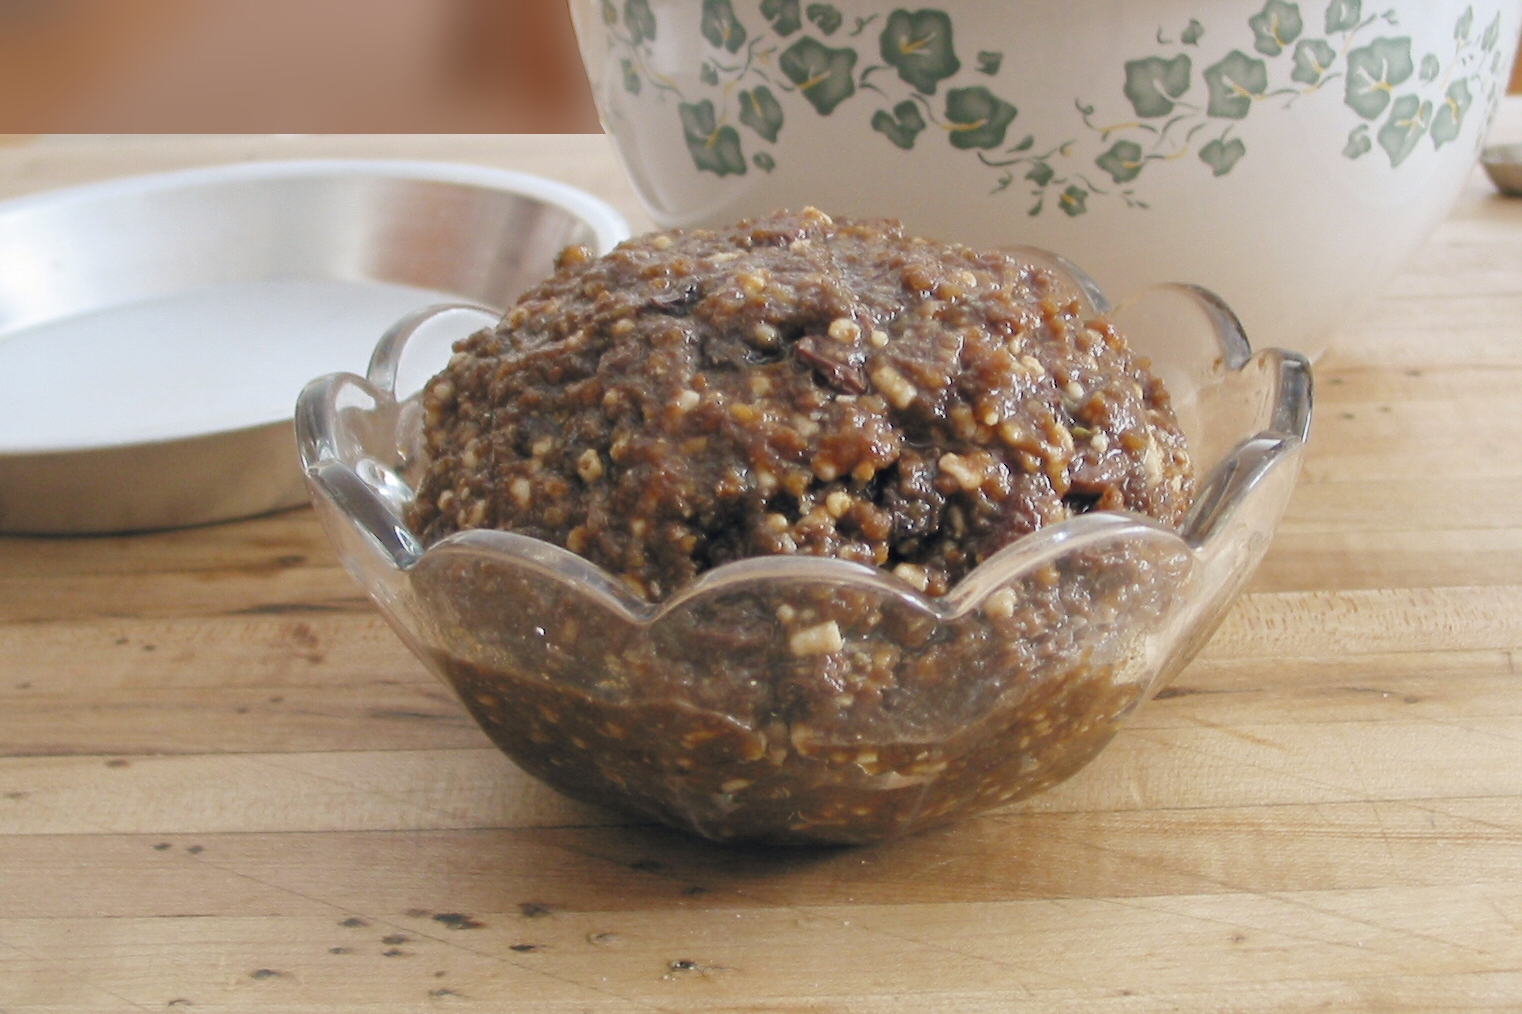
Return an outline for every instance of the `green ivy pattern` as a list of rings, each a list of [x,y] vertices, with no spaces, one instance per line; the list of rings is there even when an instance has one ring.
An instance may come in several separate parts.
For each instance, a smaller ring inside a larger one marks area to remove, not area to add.
[[[890,145],[908,152],[933,134],[995,171],[990,193],[1025,190],[1032,217],[1053,208],[1073,217],[1086,213],[1091,196],[1116,198],[1135,208],[1147,208],[1135,185],[1150,165],[1192,157],[1215,178],[1229,174],[1250,152],[1236,126],[1260,109],[1287,107],[1324,89],[1340,90],[1352,124],[1342,149],[1342,156],[1360,160],[1378,149],[1396,170],[1427,140],[1436,150],[1457,140],[1477,101],[1487,119],[1500,97],[1500,13],[1480,31],[1470,6],[1454,26],[1451,52],[1416,54],[1395,7],[1366,14],[1361,0],[1304,3],[1270,0],[1243,24],[1209,26],[1194,18],[1176,32],[1157,30],[1157,51],[1125,62],[1122,95],[1135,117],[1111,124],[1097,122],[1097,107],[1080,99],[1074,103],[1086,132],[1047,145],[1011,129],[1020,117],[1016,103],[996,85],[1004,54],[985,50],[961,60],[952,18],[941,9],[905,9],[855,16],[830,3],[766,0],[736,6],[737,0],[702,0],[699,29],[710,50],[697,78],[707,92],[689,95],[673,80],[651,70],[651,46],[660,28],[647,0],[601,0],[601,11],[627,93],[674,102],[683,137],[697,169],[723,177],[776,169],[774,150],[791,115],[852,115],[866,105],[871,126]],[[1242,44],[1200,70],[1195,57],[1201,40],[1217,29]]]

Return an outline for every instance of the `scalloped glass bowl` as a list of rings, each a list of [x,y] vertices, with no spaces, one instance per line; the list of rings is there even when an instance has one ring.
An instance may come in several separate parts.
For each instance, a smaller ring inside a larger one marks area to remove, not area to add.
[[[946,596],[931,600],[882,571],[830,558],[761,557],[718,567],[664,604],[645,603],[609,574],[563,548],[495,529],[459,532],[424,550],[402,520],[422,465],[418,392],[448,358],[452,341],[497,320],[490,310],[461,305],[434,308],[402,320],[380,341],[365,378],[339,373],[311,382],[297,405],[298,440],[312,498],[343,561],[411,650],[454,689],[494,742],[525,770],[573,797],[630,811],[716,840],[867,843],[924,829],[1038,792],[1077,772],[1110,741],[1122,721],[1193,657],[1259,562],[1290,496],[1311,420],[1311,375],[1305,357],[1273,348],[1253,354],[1232,312],[1203,289],[1172,285],[1148,289],[1111,311],[1116,325],[1169,387],[1200,478],[1195,506],[1179,532],[1132,513],[1082,514],[1023,538],[980,565]],[[1092,281],[1058,257],[1026,250],[1071,285],[1072,295],[1099,313],[1110,309]]]

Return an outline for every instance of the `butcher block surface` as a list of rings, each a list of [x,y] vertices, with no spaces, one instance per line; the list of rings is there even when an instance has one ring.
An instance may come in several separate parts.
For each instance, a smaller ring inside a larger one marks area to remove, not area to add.
[[[410,656],[338,563],[310,509],[170,534],[78,539],[0,538],[0,1011],[460,1011],[966,1014],[988,1012],[1522,1011],[1522,229],[1522,200],[1501,199],[1477,174],[1452,217],[1318,366],[1315,429],[1300,486],[1261,571],[1201,657],[1156,698],[1087,770],[1045,795],[949,829],[874,848],[815,851],[722,848],[570,802],[523,776],[487,742],[446,688]],[[648,227],[604,137],[44,139],[0,151],[0,197],[112,175],[250,158],[351,155],[463,160],[549,175],[596,192]]]

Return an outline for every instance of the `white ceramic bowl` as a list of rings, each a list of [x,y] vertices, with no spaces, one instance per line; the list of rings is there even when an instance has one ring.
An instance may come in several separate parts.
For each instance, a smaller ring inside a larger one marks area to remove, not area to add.
[[[1211,288],[1235,308],[1254,341],[1321,355],[1334,332],[1365,304],[1448,211],[1472,169],[1508,76],[1522,18],[1520,0],[1039,0],[937,0],[923,9],[877,0],[570,0],[603,121],[651,215],[665,227],[717,224],[781,206],[812,204],[839,215],[901,217],[913,232],[983,246],[1030,244],[1057,251],[1087,269],[1105,290],[1123,296],[1157,282],[1185,281]]]

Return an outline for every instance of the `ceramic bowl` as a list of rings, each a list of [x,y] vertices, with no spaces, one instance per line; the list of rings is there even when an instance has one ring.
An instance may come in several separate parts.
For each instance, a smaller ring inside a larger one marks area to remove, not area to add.
[[[1254,355],[1229,309],[1202,289],[1161,285],[1115,309],[1113,321],[1167,385],[1201,477],[1195,505],[1179,531],[1133,514],[1094,511],[1036,531],[983,562],[944,597],[930,599],[879,570],[827,557],[774,556],[725,563],[659,605],[640,599],[619,579],[560,547],[502,530],[467,530],[425,548],[403,520],[422,470],[419,390],[450,357],[450,341],[497,320],[479,307],[445,308],[405,319],[381,340],[366,377],[338,373],[310,383],[297,406],[298,439],[310,493],[339,555],[411,649],[452,687],[492,739],[522,768],[575,798],[619,808],[717,840],[868,843],[935,826],[1044,790],[1088,764],[1143,701],[1191,658],[1259,562],[1290,495],[1310,422],[1310,372],[1304,357],[1270,348]],[[1092,282],[1046,257],[1088,319],[1108,309]],[[886,671],[883,694],[790,694],[794,686],[850,685]]]
[[[817,206],[835,215],[900,217],[912,233],[979,246],[1031,243],[1080,262],[1108,291],[1121,296],[1158,282],[1189,281],[1216,291],[1234,308],[1255,340],[1319,355],[1447,213],[1473,168],[1517,48],[1519,0],[1096,0],[940,0],[922,8],[876,0],[570,0],[602,120],[648,210],[664,228],[721,224],[778,207]]]

